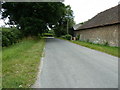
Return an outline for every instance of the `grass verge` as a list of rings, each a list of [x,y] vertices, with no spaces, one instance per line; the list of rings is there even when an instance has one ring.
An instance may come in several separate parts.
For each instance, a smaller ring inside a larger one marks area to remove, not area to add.
[[[0,90],[2,89],[2,51],[0,46]]]
[[[93,49],[103,52],[104,52],[111,55],[115,56],[120,57],[120,54],[118,53],[118,49],[120,49],[120,47],[104,46],[106,45],[95,44],[87,42],[81,41],[74,41],[66,40],[76,44],[87,47]],[[62,39],[64,40],[66,39],[60,38],[58,39]]]
[[[5,88],[27,88],[29,87],[35,82],[38,70],[39,62],[40,64],[40,59],[42,56],[43,49],[45,44],[45,40],[44,39],[38,40],[30,38],[29,39],[25,39],[21,42],[6,48],[3,48],[2,57],[2,68],[3,66],[2,73],[2,87]]]

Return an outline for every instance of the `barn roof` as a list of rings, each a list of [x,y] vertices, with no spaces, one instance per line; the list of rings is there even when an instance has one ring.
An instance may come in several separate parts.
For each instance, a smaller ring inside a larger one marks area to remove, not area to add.
[[[77,24],[73,26],[73,29],[76,30],[81,26],[83,25],[81,24]]]
[[[111,8],[97,14],[96,16],[89,20],[81,26],[80,26],[76,29],[79,30],[91,28],[103,26],[108,25],[117,24],[115,23],[120,23],[120,18],[118,18],[119,16],[117,15],[120,15],[120,8],[118,10],[118,6],[119,8],[120,6],[120,5],[118,5],[116,6]]]

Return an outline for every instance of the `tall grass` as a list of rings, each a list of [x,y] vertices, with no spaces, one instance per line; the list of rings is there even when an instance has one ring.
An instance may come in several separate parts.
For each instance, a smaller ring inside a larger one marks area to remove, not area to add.
[[[45,44],[43,39],[39,40],[34,39],[30,38],[29,39],[25,39],[21,42],[6,48],[3,48],[2,63],[3,70],[2,71],[3,77],[2,75],[3,88],[27,88],[31,86],[35,81],[37,75],[39,63],[40,63],[40,59],[43,51],[44,45]]]

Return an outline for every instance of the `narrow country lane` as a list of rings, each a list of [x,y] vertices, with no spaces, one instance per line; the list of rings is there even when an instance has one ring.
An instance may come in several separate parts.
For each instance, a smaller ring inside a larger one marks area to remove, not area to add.
[[[35,88],[117,88],[118,86],[118,58],[101,52],[94,50],[81,46],[71,43],[67,41],[54,38],[47,38],[46,43],[45,52],[45,56],[43,60],[42,59],[43,65],[42,63],[41,71],[38,76],[38,78],[36,82],[33,86]]]

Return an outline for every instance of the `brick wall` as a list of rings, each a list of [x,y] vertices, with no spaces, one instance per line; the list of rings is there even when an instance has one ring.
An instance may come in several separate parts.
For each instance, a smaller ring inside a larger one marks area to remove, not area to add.
[[[109,45],[112,46],[118,46],[118,25],[110,25],[112,26],[107,26],[95,28],[83,30],[77,31],[75,31],[75,35],[80,35],[80,40],[85,41],[93,42],[94,43],[105,44],[107,41]]]

